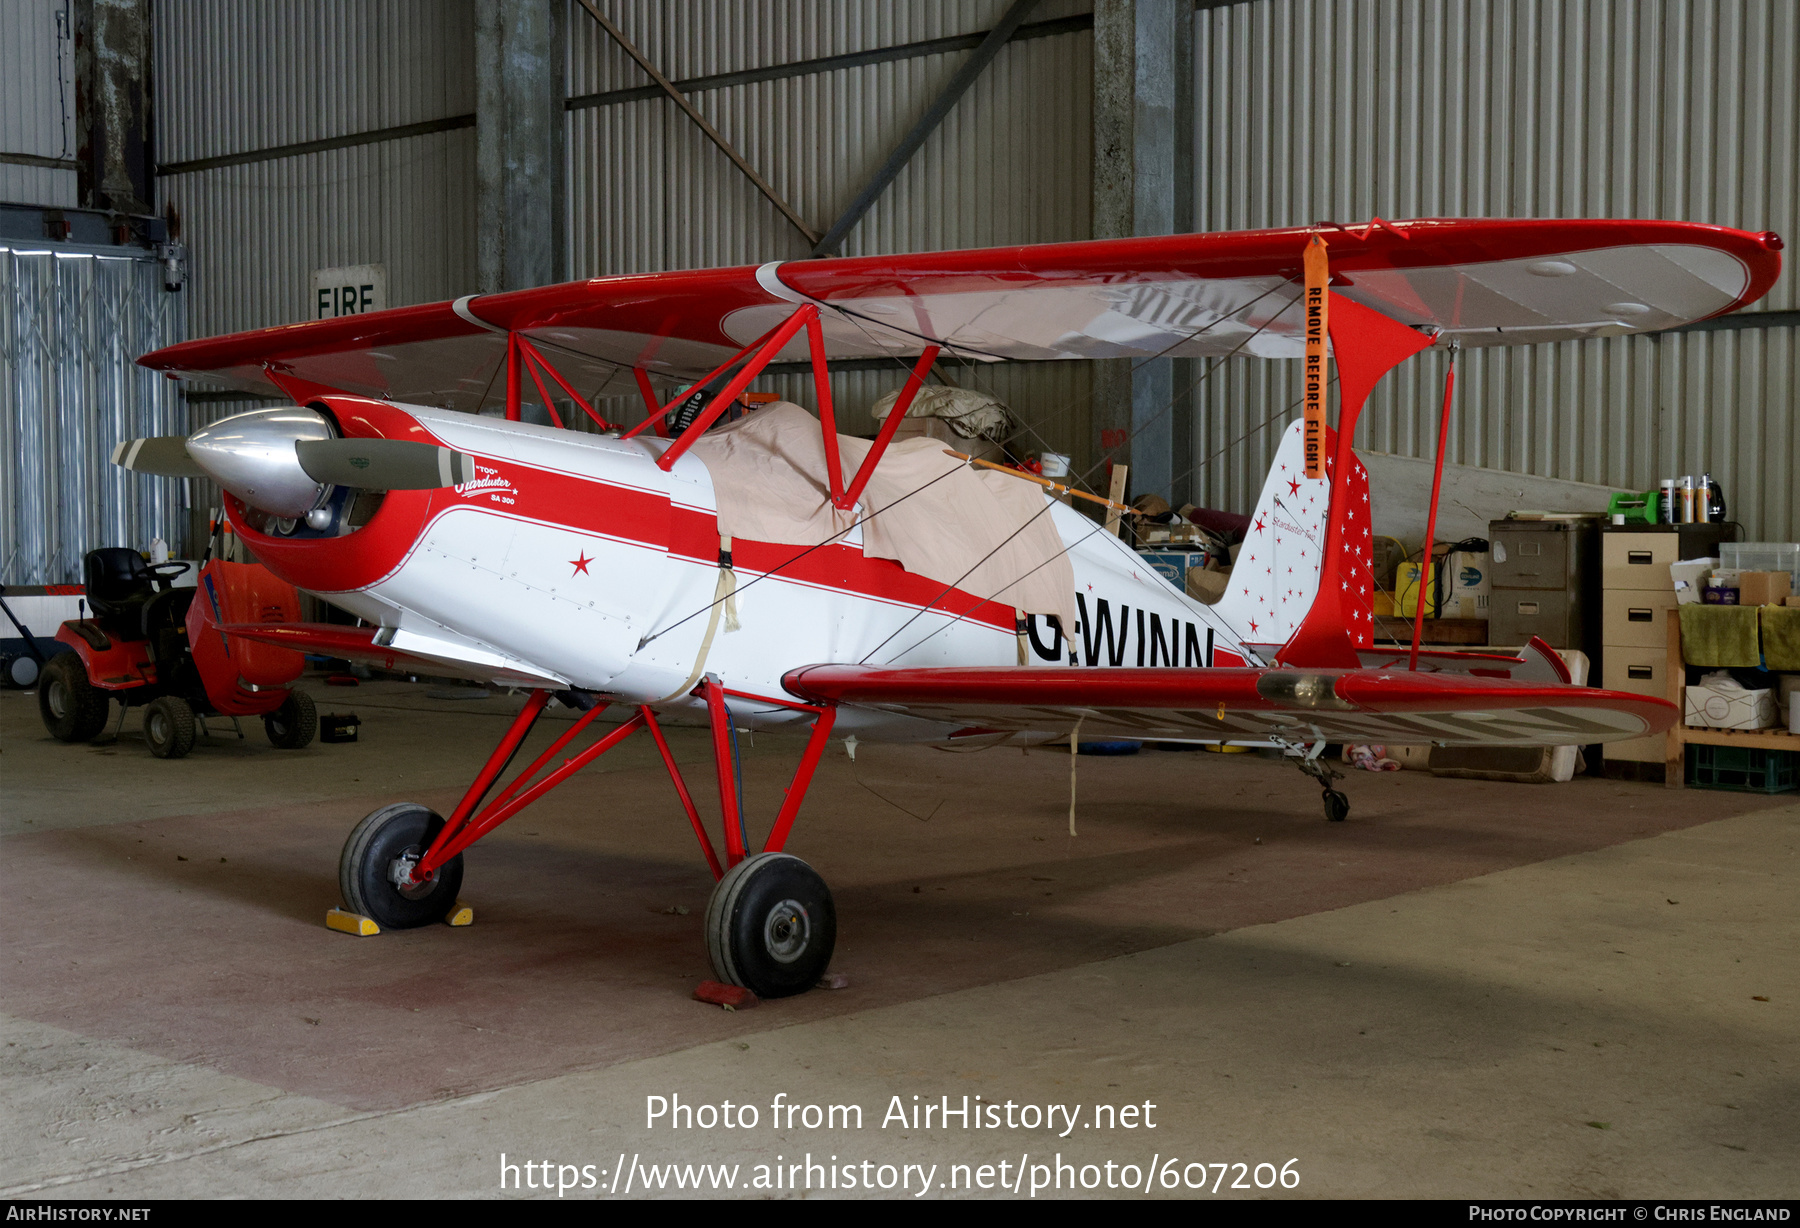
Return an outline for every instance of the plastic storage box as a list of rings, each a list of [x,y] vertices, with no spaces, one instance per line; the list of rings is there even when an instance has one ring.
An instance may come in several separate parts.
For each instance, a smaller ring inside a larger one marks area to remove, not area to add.
[[[1691,787],[1773,794],[1800,789],[1800,756],[1793,752],[1741,747],[1689,744],[1686,748],[1686,783]]]
[[[1720,555],[1720,569],[1730,571],[1786,571],[1793,577],[1793,591],[1800,592],[1800,543],[1736,542],[1722,542],[1719,547]]]

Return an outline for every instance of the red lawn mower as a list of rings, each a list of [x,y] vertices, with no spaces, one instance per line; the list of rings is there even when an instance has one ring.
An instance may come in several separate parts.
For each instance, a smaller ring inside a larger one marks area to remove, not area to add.
[[[311,744],[319,724],[311,697],[290,687],[305,667],[302,653],[224,635],[221,624],[299,622],[298,592],[259,565],[203,560],[196,587],[176,587],[174,582],[192,562],[147,564],[139,552],[122,547],[90,551],[83,560],[86,595],[93,617],[64,622],[55,637],[74,651],[50,657],[37,684],[40,715],[49,733],[66,742],[91,741],[106,728],[113,699],[124,709],[145,705],[143,733],[153,756],[178,759],[192,751],[203,715],[261,716],[271,744],[293,750]]]

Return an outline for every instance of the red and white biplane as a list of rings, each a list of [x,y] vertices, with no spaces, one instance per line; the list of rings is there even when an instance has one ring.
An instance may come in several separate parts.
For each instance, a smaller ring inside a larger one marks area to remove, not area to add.
[[[146,473],[209,477],[223,488],[230,527],[268,569],[367,623],[225,626],[250,640],[402,669],[529,688],[529,699],[450,816],[394,805],[365,817],[347,840],[339,870],[346,908],[391,928],[440,921],[458,898],[466,849],[639,728],[655,740],[717,883],[705,926],[718,977],[769,997],[808,989],[827,968],[837,932],[830,891],[811,867],[782,851],[829,738],[1029,742],[1069,736],[1279,742],[1323,785],[1331,818],[1348,808],[1317,755],[1327,741],[1493,746],[1588,744],[1661,732],[1675,713],[1657,698],[1579,687],[1549,649],[1466,655],[1373,648],[1369,485],[1350,445],[1363,399],[1386,371],[1419,349],[1558,341],[1666,328],[1739,308],[1765,294],[1780,270],[1776,235],[1657,221],[1425,220],[860,258],[603,278],[189,342],[146,355],[144,365],[292,400],[214,423],[190,437],[122,442],[114,462]],[[1226,595],[1209,606],[1174,588],[1102,526],[1030,480],[969,465],[934,441],[893,435],[940,352],[975,360],[1303,357],[1318,407],[1285,434]],[[803,756],[759,852],[738,803],[732,740],[737,729],[811,729]],[[899,401],[874,441],[837,435],[826,361],[886,357],[911,367]],[[672,718],[710,725],[724,830],[720,854],[668,750],[660,724]],[[723,414],[771,361],[811,361],[817,413],[778,403],[729,422]],[[585,711],[566,733],[494,794],[511,759],[552,697]],[[582,433],[520,421],[523,403],[580,407],[600,429]],[[604,420],[594,401],[635,387],[647,412],[630,430]],[[1327,332],[1340,388],[1336,434],[1322,420]],[[626,718],[576,754],[567,749],[608,706]],[[695,388],[717,393],[682,430],[670,426]],[[480,415],[496,385],[505,417]]]

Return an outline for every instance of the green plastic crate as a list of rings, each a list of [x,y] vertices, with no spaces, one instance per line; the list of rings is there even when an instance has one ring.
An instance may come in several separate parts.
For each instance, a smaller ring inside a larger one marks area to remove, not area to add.
[[[1686,784],[1691,787],[1771,794],[1800,790],[1800,753],[1755,748],[1696,744],[1686,746]]]

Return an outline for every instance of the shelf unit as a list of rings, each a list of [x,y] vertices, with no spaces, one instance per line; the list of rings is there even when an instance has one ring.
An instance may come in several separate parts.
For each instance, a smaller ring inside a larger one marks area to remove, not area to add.
[[[1668,621],[1666,677],[1669,681],[1669,699],[1677,708],[1677,722],[1666,734],[1665,765],[1665,787],[1678,789],[1685,787],[1685,747],[1690,744],[1725,746],[1800,752],[1800,736],[1781,729],[1749,731],[1712,729],[1686,726],[1683,722],[1685,715],[1686,668],[1682,652],[1679,617],[1669,617]]]

